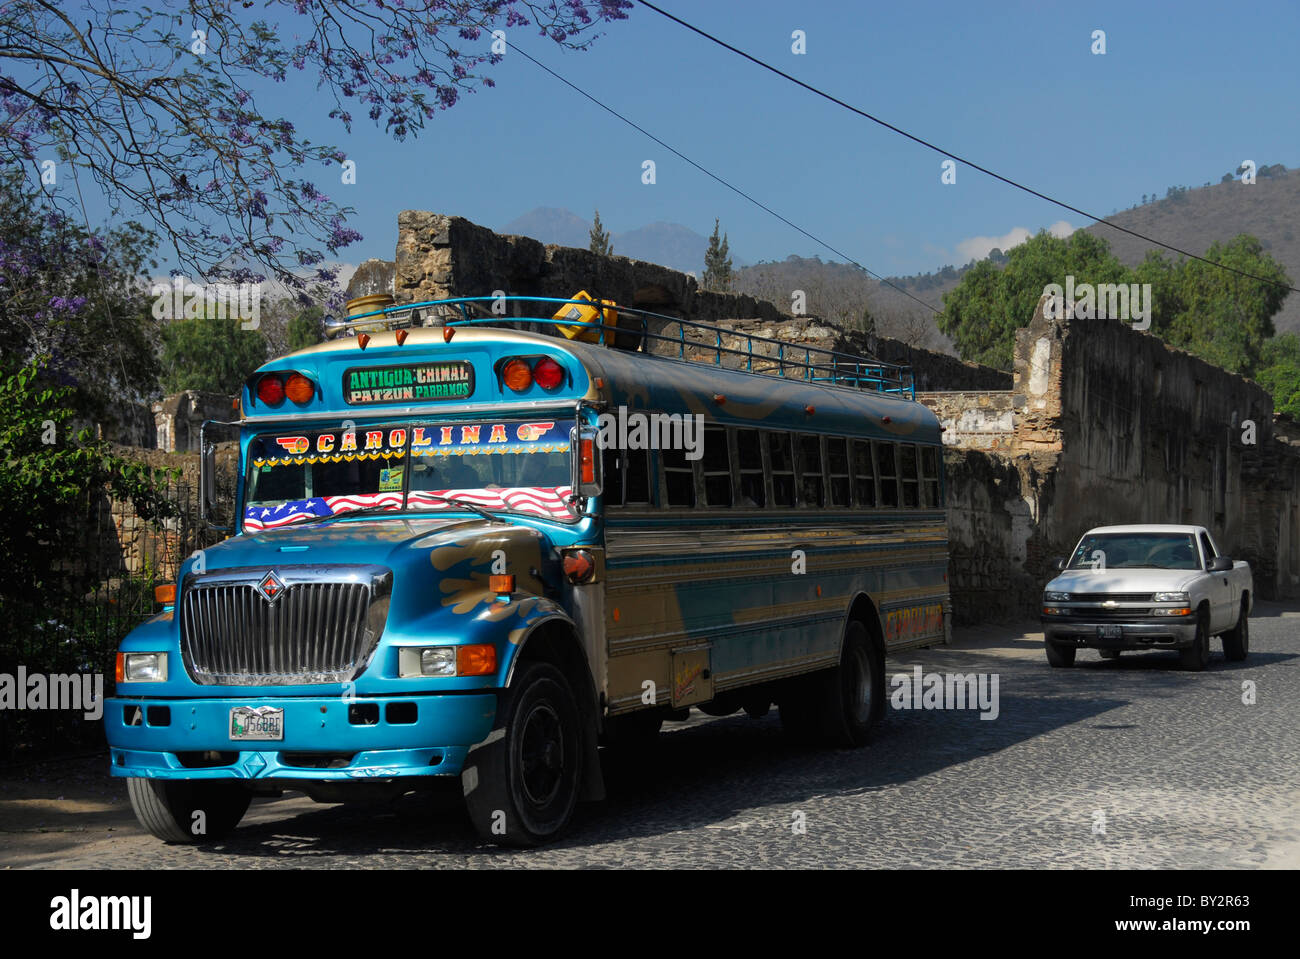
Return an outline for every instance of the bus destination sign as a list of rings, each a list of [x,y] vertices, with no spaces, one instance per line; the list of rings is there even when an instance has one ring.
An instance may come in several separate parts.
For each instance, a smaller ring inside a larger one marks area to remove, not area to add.
[[[362,405],[411,401],[415,402],[464,399],[472,395],[474,388],[474,376],[472,366],[466,361],[446,361],[383,367],[349,368],[343,375],[343,396],[348,405]]]

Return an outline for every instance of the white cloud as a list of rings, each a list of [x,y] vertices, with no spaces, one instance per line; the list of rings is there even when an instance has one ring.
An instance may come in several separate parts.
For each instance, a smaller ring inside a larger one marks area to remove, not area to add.
[[[983,259],[995,248],[1004,252],[1024,242],[1034,234],[1026,227],[1015,227],[1002,236],[977,236],[960,241],[955,245],[960,263]],[[1060,220],[1050,225],[1047,229],[1051,235],[1063,238],[1072,234],[1075,228],[1066,221]]]

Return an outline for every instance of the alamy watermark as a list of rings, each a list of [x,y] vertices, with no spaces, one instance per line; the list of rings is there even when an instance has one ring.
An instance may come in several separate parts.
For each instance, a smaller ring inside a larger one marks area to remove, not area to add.
[[[151,314],[157,319],[194,319],[198,318],[239,319],[243,330],[257,330],[260,324],[261,283],[230,283],[198,284],[177,275],[170,284],[153,284],[151,293],[155,298]]]
[[[685,450],[685,459],[693,461],[703,456],[704,418],[701,414],[672,414],[631,411],[620,405],[615,413],[602,413],[598,419],[597,446],[602,449],[633,450]]]
[[[16,674],[0,673],[0,710],[65,710],[82,711],[86,720],[99,720],[103,713],[103,694],[104,678],[102,674],[58,674],[28,673],[25,667],[20,665]]]
[[[1074,275],[1067,275],[1064,287],[1059,284],[1046,284],[1042,294],[1050,298],[1044,306],[1044,318],[1049,319],[1076,318],[1081,319],[1118,319],[1126,322],[1133,321],[1133,330],[1148,330],[1151,323],[1152,284],[1148,283],[1140,284],[1076,284]]]
[[[893,708],[900,710],[954,710],[979,709],[981,720],[995,720],[999,714],[999,674],[951,674],[923,673],[922,667],[917,665],[911,674],[903,673],[892,675],[890,701]]]

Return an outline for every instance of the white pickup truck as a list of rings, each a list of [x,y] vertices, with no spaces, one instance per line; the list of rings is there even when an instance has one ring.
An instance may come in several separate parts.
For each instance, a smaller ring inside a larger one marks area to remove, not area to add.
[[[1071,667],[1078,647],[1098,648],[1103,658],[1117,658],[1122,650],[1178,649],[1183,668],[1203,671],[1210,658],[1210,636],[1221,635],[1225,657],[1233,662],[1246,659],[1249,649],[1248,619],[1253,603],[1253,579],[1249,564],[1222,556],[1205,527],[1177,525],[1100,526],[1084,534],[1069,560],[1056,563],[1060,574],[1045,586],[1041,615],[1048,661],[1054,667]]]

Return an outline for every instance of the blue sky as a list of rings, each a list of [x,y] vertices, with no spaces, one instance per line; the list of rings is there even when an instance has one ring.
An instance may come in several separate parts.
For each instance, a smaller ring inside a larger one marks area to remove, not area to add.
[[[1293,3],[928,3],[778,2],[770,0],[663,0],[659,5],[789,72],[905,129],[1084,209],[1107,215],[1167,186],[1212,183],[1241,162],[1300,164],[1300,79],[1293,42],[1300,33],[1300,6]],[[1034,231],[1064,221],[1077,228],[1089,222],[959,165],[956,185],[941,184],[940,156],[826,102],[638,6],[627,21],[611,24],[589,52],[565,52],[527,28],[511,30],[509,40],[685,153],[880,274],[906,274],[962,263],[1019,228]],[[707,234],[718,216],[737,255],[751,262],[794,254],[835,258],[825,250],[693,169],[511,52],[492,71],[497,87],[479,90],[436,118],[419,138],[396,143],[362,119],[349,135],[325,116],[331,105],[302,75],[258,98],[265,110],[288,114],[312,140],[337,144],[359,164],[356,186],[320,181],[325,191],[358,210],[351,223],[366,239],[344,252],[347,262],[393,255],[398,210],[418,208],[457,214],[495,229],[536,206],[566,207],[588,219],[594,207],[615,233],[666,219]],[[1091,54],[1092,31],[1106,31],[1106,55]],[[642,162],[657,162],[657,183],[641,183]],[[807,54],[793,55],[791,33],[806,32]]]

